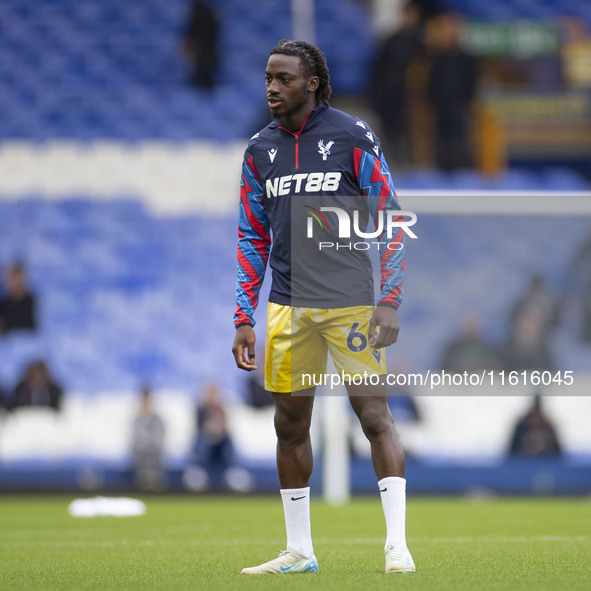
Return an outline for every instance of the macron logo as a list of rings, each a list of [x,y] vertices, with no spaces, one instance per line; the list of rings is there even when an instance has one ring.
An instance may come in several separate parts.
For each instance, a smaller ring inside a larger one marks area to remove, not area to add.
[[[277,148],[273,148],[269,150],[268,149],[268,153],[271,163],[273,163],[278,151]]]

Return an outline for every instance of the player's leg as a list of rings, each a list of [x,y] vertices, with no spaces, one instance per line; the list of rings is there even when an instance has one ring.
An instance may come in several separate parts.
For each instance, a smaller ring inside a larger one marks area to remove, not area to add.
[[[314,396],[314,389],[307,389],[296,394],[286,393],[272,393],[275,406],[274,424],[277,437],[277,468],[280,485],[282,489],[287,489],[308,487],[313,465],[313,458],[310,437],[310,428]]]
[[[314,554],[311,533],[309,480],[312,472],[313,459],[309,433],[315,392],[311,389],[294,395],[290,393],[273,393],[275,408],[275,428],[277,436],[277,466],[287,534],[287,549],[280,553],[279,557],[261,565],[243,569],[242,574],[282,574],[318,571],[318,564]]]
[[[314,389],[299,392],[295,395],[277,393],[273,394],[275,405],[275,427],[277,438],[277,466],[287,534],[287,549],[305,557],[314,556],[311,532],[309,479],[312,473],[313,459],[310,437],[310,428],[314,396]]]
[[[312,472],[313,460],[310,438],[310,428],[315,390],[311,388],[290,392],[294,385],[303,383],[294,378],[294,367],[302,362],[305,370],[314,372],[320,370],[317,366],[322,354],[313,346],[315,342],[313,336],[307,339],[306,353],[312,355],[307,364],[302,356],[294,361],[293,348],[299,337],[304,337],[304,331],[299,331],[301,325],[287,306],[270,305],[267,322],[267,343],[265,381],[266,389],[272,392],[275,408],[275,427],[277,438],[277,466],[287,534],[287,549],[280,553],[279,557],[259,566],[243,569],[242,574],[286,574],[304,572],[318,572],[318,565],[313,550],[310,516],[310,495],[309,480]]]
[[[405,456],[387,403],[386,386],[366,377],[360,381],[352,379],[347,388],[351,404],[370,443],[373,465],[376,474],[387,526],[386,549],[386,572],[413,572],[415,567],[406,545],[405,527],[406,501]],[[374,349],[369,346],[367,337],[373,306],[334,309],[324,332],[333,359],[338,370],[352,376],[382,376],[386,374],[386,365],[384,351]]]
[[[389,476],[405,477],[405,457],[404,450],[394,424],[394,421],[387,403],[386,388],[382,385],[360,385],[348,384],[347,389],[351,405],[360,422],[362,429],[370,444],[372,462],[378,480]]]
[[[385,351],[371,349],[367,337],[370,320],[375,309],[371,306],[356,306],[327,311],[322,333],[327,340],[330,353],[339,372],[351,377],[349,383],[345,382],[352,406],[360,421],[362,428],[370,443],[374,468],[378,479],[390,476],[398,476],[404,478],[405,468],[404,451],[397,434],[392,416],[387,403],[385,379],[379,378],[387,373]]]
[[[384,387],[371,385],[361,386],[349,385],[348,391],[351,404],[370,443],[372,461],[377,478],[386,524],[387,532],[385,546],[386,572],[415,572],[415,565],[406,543],[406,488],[404,451],[396,430],[392,416],[388,406]]]

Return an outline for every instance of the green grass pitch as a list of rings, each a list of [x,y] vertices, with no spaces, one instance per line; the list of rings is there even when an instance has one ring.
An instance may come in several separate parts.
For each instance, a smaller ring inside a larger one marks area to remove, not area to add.
[[[465,499],[410,498],[408,505],[407,518],[408,542],[418,568],[415,574],[386,575],[383,571],[383,538],[385,530],[379,498],[360,498],[343,507],[329,507],[317,498],[312,501],[313,535],[321,572],[317,574],[270,576],[240,576],[240,569],[273,558],[284,547],[285,539],[280,497],[147,497],[147,515],[128,518],[101,517],[89,519],[69,517],[66,509],[71,497],[0,497],[0,589],[78,590],[89,589],[190,590],[360,589],[369,591],[385,589],[452,590],[591,590],[591,499],[496,499],[476,502]]]

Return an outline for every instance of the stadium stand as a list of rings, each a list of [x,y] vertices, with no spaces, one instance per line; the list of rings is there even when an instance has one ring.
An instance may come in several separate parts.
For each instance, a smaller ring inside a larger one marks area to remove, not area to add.
[[[46,0],[0,1],[0,169],[10,172],[0,176],[0,268],[23,259],[40,302],[40,329],[36,335],[13,334],[0,338],[0,385],[12,384],[30,359],[45,358],[67,391],[59,415],[32,408],[0,416],[0,487],[38,485],[62,470],[61,486],[81,486],[80,471],[104,465],[121,470],[127,465],[130,423],[138,385],[148,383],[154,388],[158,410],[172,426],[167,441],[167,461],[175,469],[185,464],[194,435],[193,413],[198,385],[212,378],[221,383],[230,403],[230,422],[239,452],[246,464],[267,467],[273,464],[274,436],[270,415],[241,406],[242,376],[234,369],[229,347],[233,337],[235,236],[234,188],[244,141],[261,117],[262,69],[269,48],[281,37],[291,37],[288,2],[261,0],[254,11],[248,0],[222,0],[215,5],[224,11],[223,54],[218,87],[209,95],[190,87],[179,46],[187,8],[186,0]],[[400,315],[404,328],[400,344],[410,370],[420,372],[435,365],[442,345],[453,333],[464,310],[481,301],[487,338],[499,343],[504,334],[506,316],[531,270],[540,272],[557,292],[563,287],[565,265],[586,234],[587,221],[575,218],[441,218],[425,214],[417,227],[421,239],[410,245],[406,300]],[[495,460],[501,456],[510,418],[521,411],[527,400],[517,398],[509,405],[487,406],[487,429],[472,423],[453,442],[447,435],[462,430],[461,415],[467,408],[441,396],[424,405],[425,422],[402,433],[417,454],[433,460],[465,458]],[[333,88],[339,94],[362,91],[373,46],[368,15],[361,2],[317,0],[317,35],[331,65]],[[492,179],[467,170],[448,174],[430,170],[419,170],[396,177],[398,189],[590,190],[580,175],[560,168],[541,171],[511,170]],[[496,19],[559,14],[540,0],[481,4],[460,0],[447,0],[450,7],[474,17]],[[589,349],[577,343],[571,325],[563,325],[551,343],[560,368],[589,370]],[[589,439],[575,419],[585,411],[574,403],[554,409],[568,435],[565,449],[575,458],[589,453]],[[591,21],[586,1],[561,2]],[[10,469],[27,468],[20,481]],[[364,455],[363,443],[356,442],[358,454]],[[262,327],[264,309],[257,315]]]
[[[111,409],[109,392],[135,391],[140,383],[151,383],[156,389],[183,392],[185,406],[193,403],[197,385],[211,379],[219,380],[235,404],[243,391],[240,372],[226,370],[233,365],[228,347],[234,333],[227,314],[233,309],[235,217],[214,218],[197,215],[164,218],[148,212],[137,199],[115,199],[107,204],[79,197],[52,203],[33,197],[0,203],[0,233],[3,238],[2,265],[15,258],[26,260],[32,282],[40,299],[40,330],[35,336],[16,334],[0,339],[1,380],[12,384],[28,360],[46,358],[73,400],[83,397],[105,409],[91,413],[94,418],[105,415],[112,447],[103,447],[104,455],[111,449],[124,453],[125,429],[114,428],[115,404]],[[410,243],[406,301],[400,315],[405,327],[400,344],[411,370],[423,372],[437,365],[442,346],[456,328],[464,311],[480,301],[488,338],[500,343],[506,331],[509,311],[524,285],[522,280],[534,269],[542,273],[555,290],[560,291],[566,264],[585,235],[587,220],[568,217],[556,218],[442,217],[423,215],[417,228],[421,239]],[[569,326],[562,327],[552,345],[560,369],[588,370],[588,349],[579,345]],[[3,428],[2,453],[12,454],[16,449],[23,423],[39,420],[36,416]],[[101,447],[97,441],[65,448],[93,454]],[[261,448],[243,433],[246,453],[259,458]],[[548,248],[535,248],[558,230],[565,237]],[[425,175],[418,175],[418,186],[425,187]],[[527,174],[512,181],[520,187]],[[430,268],[429,275],[416,272],[420,268]],[[47,445],[42,453],[53,454],[53,448]],[[75,426],[79,419],[62,419]],[[438,448],[425,446],[424,453]],[[409,176],[406,187],[413,186]]]
[[[264,0],[253,11],[251,3],[235,0],[216,1],[216,8],[223,16],[219,85],[211,95],[197,90],[189,84],[189,66],[182,59],[180,45],[189,7],[187,0],[129,0],[123,3],[116,0],[53,0],[40,4],[30,0],[11,0],[0,7],[2,39],[0,45],[0,109],[4,115],[0,124],[0,138],[24,138],[43,142],[55,137],[68,137],[83,141],[110,137],[134,142],[152,137],[182,142],[194,138],[225,140],[247,137],[262,116],[260,106],[263,92],[261,71],[269,50],[280,37],[291,37],[290,3]],[[334,88],[338,92],[360,91],[365,83],[365,73],[372,51],[371,31],[367,12],[358,3],[323,0],[318,3],[318,35],[330,61]],[[356,38],[356,43],[344,47],[339,43],[342,38]]]
[[[576,15],[586,19],[591,25],[591,6],[584,0],[562,0],[558,2],[548,3],[541,0],[502,0],[492,3],[475,3],[468,0],[441,0],[439,4],[445,9],[457,12],[473,19],[492,20],[532,19],[541,20],[546,20],[565,15]]]
[[[223,353],[233,336],[227,310],[233,310],[235,214],[216,217],[196,214],[161,217],[145,209],[140,200],[122,196],[103,203],[78,195],[53,203],[31,194],[16,201],[0,201],[1,265],[6,266],[13,260],[26,260],[32,283],[40,299],[40,329],[38,335],[9,335],[0,341],[3,361],[1,378],[13,381],[30,355],[48,359],[67,389],[91,393],[112,388],[134,388],[142,380],[159,387],[190,388],[230,360]],[[523,287],[521,278],[538,271],[560,292],[567,261],[586,234],[587,220],[567,217],[558,221],[547,216],[515,219],[422,216],[418,227],[421,240],[409,241],[410,268],[404,312],[418,331],[424,325],[435,348],[429,353],[418,338],[406,344],[415,369],[421,371],[436,364],[437,346],[452,334],[451,326],[472,301],[485,301],[489,336],[500,341],[504,327],[497,318],[506,317],[514,299]],[[508,174],[505,183],[497,186],[522,189],[555,186],[574,188],[584,186],[578,177],[550,171],[544,176],[524,172]],[[405,189],[461,188],[474,181],[470,174],[415,173],[399,179],[399,186]],[[534,248],[559,228],[563,239],[544,249]],[[434,298],[430,285],[449,285],[445,300]],[[240,390],[235,376],[225,375],[225,386],[234,391]],[[430,275],[413,278],[412,267],[434,269]],[[572,361],[576,346],[556,351]],[[489,186],[483,181],[478,188]],[[438,247],[444,241],[446,250]]]

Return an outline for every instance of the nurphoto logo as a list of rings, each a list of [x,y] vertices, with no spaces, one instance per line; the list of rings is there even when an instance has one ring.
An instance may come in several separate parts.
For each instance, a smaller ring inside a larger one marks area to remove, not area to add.
[[[359,250],[369,250],[371,244],[380,245],[379,241],[367,242],[366,239],[380,238],[385,233],[387,239],[391,240],[395,233],[400,229],[413,240],[419,237],[409,228],[417,222],[417,215],[411,211],[390,209],[381,211],[377,217],[375,231],[364,232],[360,227],[359,211],[354,209],[352,219],[349,212],[339,207],[323,206],[318,209],[307,205],[304,210],[308,213],[306,232],[307,239],[314,238],[314,226],[318,225],[323,231],[330,231],[334,228],[339,239],[351,239],[352,234],[361,240],[345,244],[323,241],[319,242],[319,250],[330,248],[343,248]],[[390,250],[399,250],[403,248],[403,244],[399,242],[390,242],[386,247]],[[334,214],[328,216],[324,214]]]

